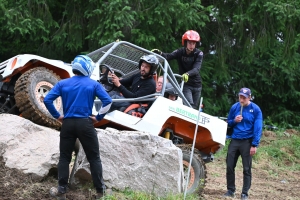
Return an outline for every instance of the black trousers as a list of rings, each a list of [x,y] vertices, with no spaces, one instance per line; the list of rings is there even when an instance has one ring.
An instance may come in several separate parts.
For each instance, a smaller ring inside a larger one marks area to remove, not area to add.
[[[69,174],[69,166],[72,156],[72,154],[77,137],[81,143],[88,160],[90,164],[90,168],[94,186],[98,192],[104,192],[105,188],[102,173],[102,165],[100,157],[98,137],[95,128],[94,128],[92,120],[88,118],[68,118],[63,120],[63,122],[60,134],[60,156],[58,166],[58,178],[59,192],[65,193],[68,184]]]
[[[251,186],[252,172],[251,174],[252,160],[252,156],[250,156],[250,150],[252,142],[252,139],[248,139],[242,140],[232,139],[229,145],[227,155],[226,161],[227,167],[226,175],[227,181],[227,190],[234,192],[236,191],[235,182],[235,169],[238,158],[240,156],[242,157],[243,171],[243,184],[242,193],[248,195],[248,192]]]

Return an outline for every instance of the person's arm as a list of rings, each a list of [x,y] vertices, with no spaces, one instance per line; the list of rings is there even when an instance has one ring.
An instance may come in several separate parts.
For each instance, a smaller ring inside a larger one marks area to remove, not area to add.
[[[113,84],[118,88],[121,86],[119,85],[126,85],[124,86],[129,87],[133,81],[134,75],[127,78],[121,79],[117,76],[114,74],[111,75],[111,76]]]
[[[54,100],[60,96],[61,96],[60,89],[60,83],[58,82],[49,92],[44,99],[44,103],[46,107],[50,113],[55,119],[59,119],[60,118],[60,114],[56,109],[53,103]]]
[[[132,75],[132,76],[122,79],[119,80],[120,84],[126,87],[130,87],[133,82],[135,75]],[[119,87],[118,85],[117,87]]]
[[[135,98],[145,96],[150,94],[155,93],[155,84],[154,80],[152,83],[151,79],[146,80],[148,81],[140,85],[139,89],[135,92],[133,92],[129,91],[126,87],[122,85],[118,88],[119,90],[125,98]]]
[[[262,113],[259,107],[257,106],[254,110],[255,114],[255,118],[253,132],[254,136],[253,137],[252,145],[253,147],[257,147],[259,145],[262,133],[263,123],[263,118]]]
[[[204,52],[201,51],[197,52],[197,56],[192,69],[186,72],[189,76],[194,76],[198,75],[201,68],[203,57],[203,53]]]
[[[235,121],[235,112],[238,105],[236,104],[234,104],[231,108],[228,115],[227,120],[228,126],[231,127],[235,126],[237,123]]]
[[[108,94],[100,84],[97,84],[96,87],[96,96],[101,100],[102,104],[102,105],[96,117],[96,120],[99,121],[103,119],[106,114],[109,110],[111,106],[112,102],[112,100],[110,96]]]
[[[178,50],[175,50],[171,53],[164,53],[162,52],[161,56],[163,57],[168,61],[178,58],[180,55],[181,57],[180,49],[176,49]]]

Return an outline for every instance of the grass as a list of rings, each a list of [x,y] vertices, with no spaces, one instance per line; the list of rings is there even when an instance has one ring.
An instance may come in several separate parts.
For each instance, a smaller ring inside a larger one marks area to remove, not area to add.
[[[166,196],[167,197],[158,197],[153,194],[148,194],[141,192],[137,191],[133,191],[129,189],[127,189],[123,191],[113,191],[113,194],[105,196],[105,200],[180,200],[184,199],[184,194],[180,194],[174,195],[171,194]],[[197,200],[195,199],[201,200],[201,197],[195,194],[187,194],[186,196],[186,200]],[[91,192],[91,197],[94,192],[92,191]],[[85,187],[90,187],[90,185],[86,186],[82,186]],[[93,190],[94,189],[89,189],[92,190]]]
[[[276,176],[278,175],[278,171],[282,171],[286,170],[291,171],[300,171],[300,130],[294,130],[289,133],[289,131],[285,129],[281,128],[274,132],[268,137],[264,136],[261,139],[261,143],[258,148],[257,152],[253,157],[253,165],[257,164],[261,167],[268,171],[269,175]],[[230,141],[228,139],[225,146],[222,151],[218,152],[215,156],[215,158],[221,158],[225,159]],[[236,166],[242,166],[241,159],[240,157]]]

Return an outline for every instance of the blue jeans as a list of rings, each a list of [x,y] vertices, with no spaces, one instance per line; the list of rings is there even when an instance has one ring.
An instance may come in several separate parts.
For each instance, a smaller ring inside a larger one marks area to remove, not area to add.
[[[77,137],[81,143],[88,160],[90,164],[91,175],[93,180],[93,184],[97,191],[103,193],[105,189],[105,185],[103,180],[102,171],[102,165],[100,157],[98,137],[97,138],[97,133],[94,127],[91,119],[87,118],[67,118],[63,120],[62,127],[60,133],[60,156],[58,166],[58,189],[60,193],[66,193],[66,189],[68,185],[69,173],[69,166],[72,156],[73,150]]]
[[[183,93],[185,97],[190,104],[193,108],[198,110],[199,106],[199,103],[202,87],[203,86],[199,87],[193,87],[188,85],[184,85],[183,89]],[[184,105],[186,105],[185,102]]]

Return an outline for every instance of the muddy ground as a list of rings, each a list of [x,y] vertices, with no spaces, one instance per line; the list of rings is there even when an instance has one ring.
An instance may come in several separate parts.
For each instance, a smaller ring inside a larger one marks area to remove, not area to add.
[[[267,163],[263,164],[264,166],[260,164],[253,163],[252,174],[252,184],[251,188],[249,192],[249,199],[262,200],[300,200],[300,171],[294,172],[280,170],[278,171],[275,169],[270,170],[271,168],[267,169]],[[226,170],[225,159],[220,159],[212,164],[207,164],[208,174],[207,183],[203,195],[204,199],[213,200],[222,199],[222,195],[226,192]],[[236,197],[233,199],[240,199],[243,181],[243,175],[242,166],[238,165],[236,169],[236,188],[237,186]]]
[[[289,171],[282,168],[277,168],[273,164],[266,160],[267,161],[253,162],[253,172],[252,186],[249,193],[249,199],[265,200],[293,200],[300,199],[300,171]],[[55,172],[50,174],[50,176],[41,181],[33,181],[30,176],[24,174],[17,170],[6,168],[2,158],[0,156],[0,200],[11,200],[16,199],[31,200],[52,199],[49,194],[49,189],[57,184]],[[207,182],[201,199],[211,200],[222,199],[222,195],[226,192],[226,172],[225,158],[218,158],[212,163],[207,164]],[[86,186],[70,191],[67,196],[69,200],[77,200],[92,199],[93,195],[95,194],[93,190],[89,190],[90,186]],[[242,185],[242,166],[239,162],[236,169],[236,175],[237,195],[235,199],[240,199],[240,193]],[[269,133],[268,137],[274,137],[274,134]]]

